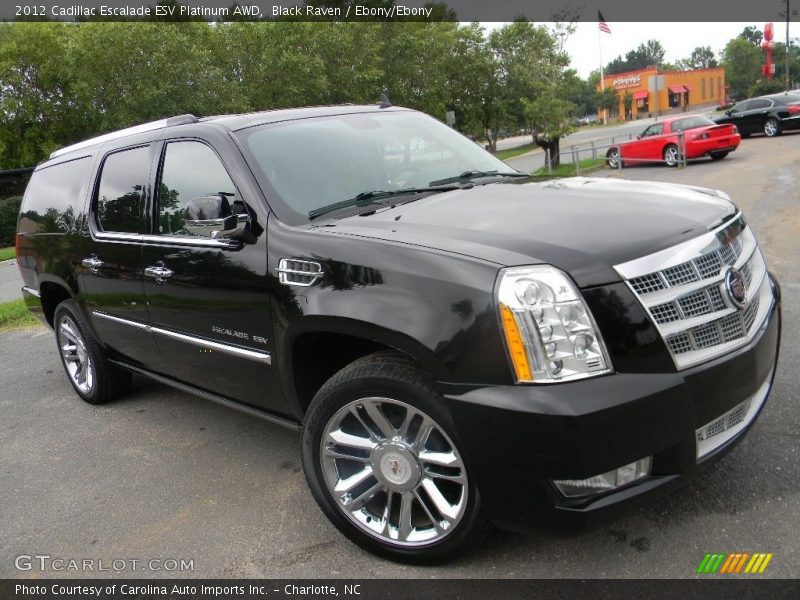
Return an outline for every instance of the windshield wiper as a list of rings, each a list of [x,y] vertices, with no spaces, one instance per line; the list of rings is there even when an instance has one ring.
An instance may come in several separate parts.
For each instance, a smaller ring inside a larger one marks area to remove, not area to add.
[[[389,191],[383,190],[378,190],[363,192],[358,194],[352,198],[315,209],[307,213],[310,221],[320,216],[343,208],[367,206],[371,204],[379,204],[376,200],[400,195],[413,194],[425,192],[440,192],[461,189],[461,186],[453,185],[430,185],[432,186],[407,188]]]
[[[489,171],[471,170],[467,170],[456,176],[430,182],[429,185],[434,186],[458,182],[470,181],[477,178],[486,177],[529,177],[528,174],[516,172],[499,172],[496,170]]]

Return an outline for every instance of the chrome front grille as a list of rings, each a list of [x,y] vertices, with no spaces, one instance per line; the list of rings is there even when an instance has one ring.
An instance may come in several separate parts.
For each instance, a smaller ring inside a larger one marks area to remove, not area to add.
[[[726,353],[744,344],[756,334],[756,325],[762,323],[773,303],[772,290],[763,258],[753,235],[738,214],[734,219],[713,231],[674,247],[615,267],[648,312],[667,345],[678,368],[682,369]],[[747,290],[744,308],[739,308],[726,291],[725,278],[730,268],[740,271]]]

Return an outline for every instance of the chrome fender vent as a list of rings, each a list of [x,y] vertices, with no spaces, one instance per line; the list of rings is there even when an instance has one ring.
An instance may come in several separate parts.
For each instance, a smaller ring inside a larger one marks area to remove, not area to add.
[[[290,259],[284,258],[280,260],[277,270],[280,283],[290,285],[302,287],[308,287],[314,284],[321,278],[323,273],[322,266],[317,262],[298,259]]]

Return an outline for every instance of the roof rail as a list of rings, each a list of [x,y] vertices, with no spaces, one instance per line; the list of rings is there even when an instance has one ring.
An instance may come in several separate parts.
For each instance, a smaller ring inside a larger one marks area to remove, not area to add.
[[[173,126],[199,122],[199,118],[191,114],[184,114],[146,123],[116,131],[85,140],[56,150],[50,154],[50,159],[54,158],[73,151],[140,133],[151,131]]]

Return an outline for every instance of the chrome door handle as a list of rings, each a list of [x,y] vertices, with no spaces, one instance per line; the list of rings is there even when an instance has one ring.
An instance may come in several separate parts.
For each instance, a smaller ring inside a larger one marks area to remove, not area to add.
[[[145,268],[144,272],[146,276],[154,278],[158,284],[163,284],[169,278],[173,275],[173,271],[168,268],[164,266],[157,265],[155,266],[150,266]]]
[[[103,261],[99,259],[95,254],[91,256],[83,259],[81,263],[84,267],[88,267],[92,273],[96,274],[103,265]]]

